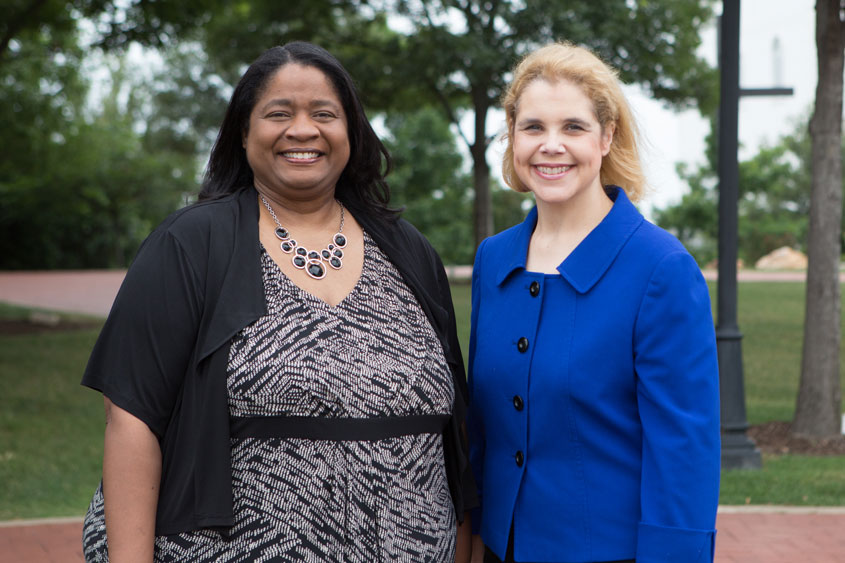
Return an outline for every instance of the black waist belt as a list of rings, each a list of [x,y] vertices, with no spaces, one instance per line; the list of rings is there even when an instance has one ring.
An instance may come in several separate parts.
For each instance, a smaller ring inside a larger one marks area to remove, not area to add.
[[[432,433],[441,433],[452,416],[445,414],[419,415],[393,417],[353,418],[302,417],[294,416],[231,417],[230,422],[230,437],[235,438],[295,438],[337,441],[375,441],[398,436]]]

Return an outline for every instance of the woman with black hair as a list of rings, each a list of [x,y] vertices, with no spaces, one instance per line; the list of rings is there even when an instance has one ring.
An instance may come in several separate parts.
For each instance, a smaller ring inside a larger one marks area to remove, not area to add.
[[[173,214],[146,239],[131,267],[89,361],[82,383],[105,394],[106,420],[103,478],[86,516],[83,540],[87,560],[138,561],[443,561],[468,558],[468,527],[457,523],[475,502],[463,424],[467,392],[448,283],[440,259],[425,239],[389,207],[389,189],[382,176],[390,157],[369,124],[350,76],[333,56],[312,44],[297,42],[268,50],[250,66],[235,89],[210,158],[198,203]]]

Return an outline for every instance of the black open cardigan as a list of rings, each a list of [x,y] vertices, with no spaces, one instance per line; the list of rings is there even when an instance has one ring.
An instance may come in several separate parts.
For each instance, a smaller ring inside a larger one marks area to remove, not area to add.
[[[226,197],[189,206],[170,215],[144,242],[126,276],[88,362],[82,384],[102,392],[112,402],[145,422],[158,437],[162,451],[162,477],[156,517],[156,535],[170,534],[205,528],[227,528],[233,525],[230,437],[226,382],[226,373],[231,337],[266,313],[260,258],[257,193],[251,186]],[[443,433],[447,477],[457,517],[477,504],[475,487],[467,459],[467,444],[463,428],[468,394],[449,287],[441,260],[425,238],[410,223],[375,216],[347,201],[349,211],[388,256],[418,300],[439,339],[453,376],[455,395],[452,418]]]

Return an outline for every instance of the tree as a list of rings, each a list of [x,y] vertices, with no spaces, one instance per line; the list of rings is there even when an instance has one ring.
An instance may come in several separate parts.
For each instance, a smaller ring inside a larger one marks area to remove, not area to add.
[[[427,104],[439,108],[450,122],[457,125],[467,110],[473,114],[474,134],[462,137],[471,154],[474,192],[474,243],[493,233],[489,163],[485,155],[493,136],[488,132],[487,117],[491,108],[497,107],[509,73],[518,58],[535,47],[554,40],[564,39],[591,47],[619,70],[623,81],[642,83],[656,97],[678,106],[697,104],[705,111],[715,107],[716,73],[695,55],[700,29],[711,17],[713,0],[632,2],[628,0],[550,0],[319,0],[283,3],[258,0],[230,3],[211,0],[191,0],[190,4],[198,13],[189,18],[156,2],[140,2],[106,36],[106,42],[117,43],[128,38],[156,42],[188,30],[192,21],[199,29],[202,42],[218,74],[230,84],[247,63],[269,46],[295,39],[313,40],[336,54],[362,86],[365,104],[372,110],[406,111]]]
[[[437,110],[425,107],[414,112],[393,112],[387,118],[385,124],[391,133],[386,142],[393,158],[393,169],[388,178],[391,190],[391,201],[394,205],[404,207],[403,217],[415,225],[431,242],[445,264],[472,264],[475,249],[472,243],[472,177],[464,171],[464,161],[448,122]],[[521,206],[527,196],[499,186],[493,178],[494,223],[498,231],[523,220],[525,214]]]
[[[14,149],[0,154],[0,269],[125,267],[148,232],[170,212],[182,205],[185,192],[194,192],[198,165],[193,148],[181,151],[176,143],[168,143],[161,127],[143,127],[150,116],[160,114],[146,85],[133,82],[134,70],[119,58],[113,58],[111,88],[93,111],[87,107],[88,81],[79,71],[82,54],[74,35],[65,35],[61,49],[44,49],[44,43],[55,44],[56,39],[50,29],[16,41],[16,46],[0,69],[0,117],[5,126],[0,129],[0,144]]]
[[[816,436],[834,436],[839,434],[841,400],[839,351],[841,328],[841,301],[839,277],[839,265],[841,253],[842,189],[842,152],[843,73],[845,60],[845,22],[842,17],[845,4],[842,0],[816,0],[816,39],[818,59],[818,79],[814,110],[809,129],[812,142],[812,182],[808,244],[808,268],[805,322],[801,377],[792,431],[797,434]]]
[[[446,264],[467,264],[472,262],[473,250],[471,243],[471,180],[462,170],[462,159],[447,121],[437,112],[428,107],[414,112],[405,113],[395,112],[388,116],[385,123],[390,132],[390,138],[385,141],[393,158],[393,170],[389,176],[392,204],[404,207],[403,216],[418,228],[429,239]]]
[[[20,41],[43,36],[59,37],[66,34],[75,35],[78,18],[99,13],[113,3],[106,0],[7,0],[3,5],[4,16],[0,21],[0,66],[7,60],[10,49],[15,50]]]
[[[801,123],[792,134],[783,137],[771,146],[764,146],[751,158],[739,163],[739,257],[748,264],[753,264],[762,256],[781,246],[786,246],[806,250],[810,196],[811,150],[806,123]],[[703,267],[716,258],[717,227],[718,223],[716,179],[711,135],[708,139],[708,162],[689,171],[683,164],[678,167],[679,174],[687,183],[690,189],[677,204],[655,211],[656,222],[676,234]]]
[[[381,10],[402,15],[410,25],[396,54],[388,63],[397,85],[406,90],[411,88],[441,109],[452,123],[458,124],[465,108],[473,113],[473,136],[462,136],[470,152],[473,164],[475,245],[493,232],[489,165],[486,158],[487,149],[494,136],[488,133],[487,118],[489,111],[498,105],[510,71],[518,58],[537,46],[556,40],[564,39],[590,47],[619,70],[623,81],[643,83],[654,96],[679,105],[699,102],[706,109],[715,103],[715,74],[696,54],[700,28],[711,16],[711,2],[707,0],[681,3],[670,1],[631,2],[624,0],[541,1],[473,0],[386,0],[379,5]]]

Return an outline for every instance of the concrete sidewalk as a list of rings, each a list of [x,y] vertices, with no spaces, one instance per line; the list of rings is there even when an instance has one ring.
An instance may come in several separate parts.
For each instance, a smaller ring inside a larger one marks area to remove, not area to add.
[[[716,563],[845,563],[845,508],[752,507],[721,507],[717,519]],[[83,561],[81,542],[82,518],[10,522],[0,522],[0,563],[74,563]]]
[[[45,309],[55,311],[88,314],[104,317],[108,315],[112,304],[125,275],[125,270],[86,270],[84,271],[0,271],[0,302]]]
[[[84,271],[0,271],[0,302],[4,302],[56,311],[82,313],[106,317],[125,274],[125,270],[86,270]],[[739,270],[738,281],[763,281],[804,282],[807,273],[798,271],[786,272],[773,272],[746,270]],[[471,275],[471,266],[450,266],[446,268],[450,279],[469,279]],[[717,276],[715,271],[705,269],[703,273],[706,279],[715,280]],[[841,272],[840,279],[845,283],[845,272]]]

